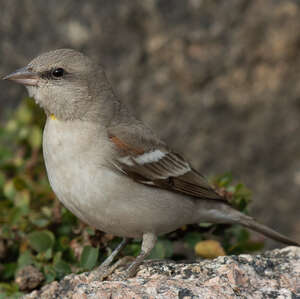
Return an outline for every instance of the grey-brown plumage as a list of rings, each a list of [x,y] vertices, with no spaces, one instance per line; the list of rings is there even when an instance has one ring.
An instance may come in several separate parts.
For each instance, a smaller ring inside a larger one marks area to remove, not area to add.
[[[32,61],[24,68],[4,78],[25,84],[30,94],[48,115],[43,137],[44,158],[50,183],[60,201],[83,221],[103,231],[124,237],[124,241],[103,264],[100,271],[109,266],[113,259],[125,245],[127,238],[143,238],[142,250],[136,261],[127,269],[126,276],[134,275],[138,266],[149,253],[155,244],[157,236],[174,230],[186,224],[204,222],[223,223],[238,223],[287,244],[299,244],[261,224],[232,208],[228,202],[213,190],[204,177],[200,174],[180,155],[174,152],[147,127],[130,114],[126,108],[116,97],[108,81],[102,68],[80,53],[69,49],[62,49],[43,54]]]

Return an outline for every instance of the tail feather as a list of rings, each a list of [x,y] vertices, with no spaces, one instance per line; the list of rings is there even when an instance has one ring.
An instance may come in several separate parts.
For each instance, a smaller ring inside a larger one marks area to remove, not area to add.
[[[224,223],[239,224],[244,226],[252,230],[260,233],[273,239],[288,245],[300,246],[298,242],[294,241],[274,230],[264,225],[259,223],[251,217],[242,213],[234,208],[227,204],[222,204],[219,202],[214,202],[210,201],[198,201],[197,216],[201,222],[205,221],[213,223]]]
[[[248,228],[257,232],[261,233],[266,236],[270,237],[270,238],[278,241],[288,245],[299,246],[300,246],[300,245],[297,241],[292,240],[276,231],[264,225],[259,223],[249,216],[244,215],[239,219],[239,223]]]

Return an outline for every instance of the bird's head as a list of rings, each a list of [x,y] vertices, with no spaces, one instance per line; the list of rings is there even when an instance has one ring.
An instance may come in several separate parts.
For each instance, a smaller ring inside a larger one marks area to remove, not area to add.
[[[113,100],[114,96],[111,88],[106,78],[103,70],[100,66],[96,65],[87,57],[81,53],[71,49],[60,49],[45,53],[35,58],[25,67],[18,70],[3,78],[6,80],[11,80],[26,86],[30,96],[34,97],[35,101],[43,108],[48,115],[53,115],[57,118],[66,120],[73,119],[89,119],[99,110],[107,110],[109,105],[101,105],[105,101]]]

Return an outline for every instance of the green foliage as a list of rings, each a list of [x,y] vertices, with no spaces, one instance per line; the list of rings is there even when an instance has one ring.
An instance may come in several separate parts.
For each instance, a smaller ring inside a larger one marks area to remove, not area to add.
[[[27,237],[29,245],[34,250],[39,253],[44,253],[48,252],[48,256],[50,255],[49,253],[52,249],[55,242],[55,238],[53,233],[47,230],[42,230],[44,231],[34,231],[28,234]]]
[[[89,270],[91,270],[96,266],[98,258],[99,252],[98,248],[95,248],[91,246],[85,246],[81,255],[80,264],[82,268]]]
[[[251,191],[247,188],[241,183],[236,184],[238,185],[233,185],[233,179],[231,174],[229,173],[228,173],[218,177],[214,180],[213,184],[221,194],[223,194],[231,203],[235,208],[241,211],[246,213],[248,204],[251,202]]]
[[[83,242],[89,243],[84,238],[86,228],[68,211],[59,204],[49,186],[44,167],[41,148],[42,140],[42,130],[45,120],[44,114],[34,103],[31,99],[26,99],[15,112],[13,116],[0,131],[0,295],[5,294],[4,297],[22,295],[14,281],[19,270],[29,265],[36,267],[45,277],[45,283],[61,278],[72,271],[79,272],[84,270],[79,261]],[[77,257],[75,256],[74,249],[70,247],[72,240],[77,246]]]
[[[188,247],[192,249],[194,249],[197,243],[201,241],[203,239],[200,233],[199,232],[191,231],[186,233],[183,239],[185,244],[187,244]]]
[[[169,258],[172,256],[173,252],[173,247],[172,242],[164,238],[159,238],[149,257],[151,259],[164,259]]]
[[[34,103],[32,99],[25,99],[4,126],[0,128],[0,298],[14,297],[19,298],[22,294],[15,279],[19,270],[31,264],[43,274],[45,283],[60,279],[71,272],[79,272],[90,270],[99,265],[117,244],[121,239],[101,233],[83,224],[57,201],[49,186],[44,167],[42,155],[42,130],[45,120],[43,112]],[[251,240],[249,232],[238,226],[203,224],[188,226],[159,239],[150,257],[155,258],[186,258],[185,253],[174,253],[174,239],[184,243],[184,248],[194,249],[197,243],[202,240],[217,239],[223,246],[227,254],[245,252],[261,249],[262,244]],[[237,209],[246,212],[250,198],[250,191],[241,184],[233,185],[231,176],[227,174],[217,178],[212,182],[218,190],[228,198]],[[124,249],[124,255],[138,255],[140,248],[139,241],[134,241]]]

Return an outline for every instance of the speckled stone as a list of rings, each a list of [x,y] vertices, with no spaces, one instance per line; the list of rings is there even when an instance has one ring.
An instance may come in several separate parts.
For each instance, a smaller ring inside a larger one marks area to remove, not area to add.
[[[112,298],[158,299],[177,298],[183,299],[194,298],[251,298],[297,298],[300,294],[300,247],[288,247],[283,249],[270,251],[257,255],[224,256],[211,260],[204,260],[187,263],[176,263],[172,261],[148,261],[141,266],[136,277],[123,281],[119,280],[117,276],[121,269],[116,272],[108,281],[101,282],[97,281],[93,272],[77,275],[69,275],[59,282],[54,282],[45,286],[39,291],[35,291],[25,297],[26,299],[41,298],[45,299],[56,298],[97,298],[101,299]]]

